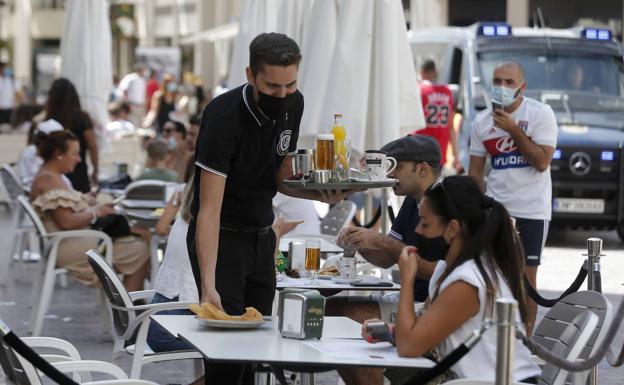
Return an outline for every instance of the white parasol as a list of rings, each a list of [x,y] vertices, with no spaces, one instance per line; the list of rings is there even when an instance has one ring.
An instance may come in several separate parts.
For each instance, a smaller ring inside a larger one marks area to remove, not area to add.
[[[112,87],[112,73],[111,32],[109,20],[109,4],[107,0],[66,0],[65,5],[63,35],[61,41],[61,76],[67,78],[74,84],[80,97],[82,108],[89,113],[97,128],[103,127],[108,121],[107,105]],[[104,144],[102,140],[106,136],[98,135],[100,147]],[[99,134],[102,130],[95,130]]]

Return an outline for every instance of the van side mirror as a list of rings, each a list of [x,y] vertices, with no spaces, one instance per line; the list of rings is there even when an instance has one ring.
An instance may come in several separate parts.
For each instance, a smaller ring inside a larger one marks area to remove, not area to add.
[[[460,88],[458,84],[449,84],[448,87],[451,92],[453,100],[453,110],[457,110],[457,106],[459,101],[460,93]]]

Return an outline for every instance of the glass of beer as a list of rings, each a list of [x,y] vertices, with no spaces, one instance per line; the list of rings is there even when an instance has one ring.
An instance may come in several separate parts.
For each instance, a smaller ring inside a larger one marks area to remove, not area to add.
[[[320,240],[306,240],[306,246],[305,269],[309,276],[310,275],[314,281],[316,273],[320,270]]]
[[[335,166],[334,139],[333,134],[321,134],[317,136],[316,160],[315,158],[316,170],[333,170]]]

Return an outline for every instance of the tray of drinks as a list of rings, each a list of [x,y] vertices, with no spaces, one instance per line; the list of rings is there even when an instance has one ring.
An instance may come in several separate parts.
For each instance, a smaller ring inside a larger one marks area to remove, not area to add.
[[[365,189],[390,187],[394,186],[398,181],[397,179],[388,178],[383,180],[371,180],[351,179],[347,181],[337,182],[330,181],[325,183],[319,183],[309,180],[302,179],[296,180],[284,180],[283,182],[286,187],[305,190],[360,190]]]

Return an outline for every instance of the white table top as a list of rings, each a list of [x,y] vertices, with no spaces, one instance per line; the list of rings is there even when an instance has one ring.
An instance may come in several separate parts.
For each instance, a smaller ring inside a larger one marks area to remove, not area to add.
[[[333,237],[325,235],[286,235],[280,239],[279,250],[283,252],[287,252],[289,248],[289,243],[293,241],[320,240],[320,247],[321,253],[342,253],[343,249],[337,245],[334,241]]]
[[[315,289],[320,291],[325,290],[355,290],[378,291],[396,291],[400,290],[400,285],[395,283],[391,286],[353,286],[348,283],[338,283],[331,279],[322,279],[317,277],[315,280],[304,278],[292,278],[284,275],[280,275],[277,281],[276,289],[280,290],[286,288]],[[363,276],[360,278],[364,283],[368,281],[373,282],[379,281],[377,277]]]
[[[424,358],[401,358],[397,356],[395,348],[386,343],[378,344],[368,344],[360,338],[360,324],[345,317],[325,317],[322,340],[300,340],[281,337],[277,329],[276,319],[257,329],[240,330],[232,329],[219,329],[204,327],[193,316],[169,315],[156,315],[151,318],[170,333],[186,341],[193,346],[209,360],[220,362],[252,362],[287,365],[305,365],[335,367],[350,366],[427,368],[435,366],[433,362]]]

